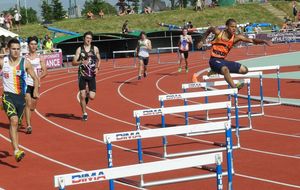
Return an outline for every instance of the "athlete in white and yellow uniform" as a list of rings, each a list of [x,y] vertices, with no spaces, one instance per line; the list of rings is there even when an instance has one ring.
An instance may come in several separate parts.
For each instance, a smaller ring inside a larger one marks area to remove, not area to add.
[[[26,91],[26,79],[27,73],[31,76],[34,81],[34,86],[37,88],[34,92],[34,97],[39,97],[38,88],[39,83],[37,78],[32,68],[31,64],[22,57],[20,57],[20,43],[17,39],[13,38],[8,43],[9,55],[1,59],[0,60],[0,68],[3,72],[3,85],[4,89],[2,99],[3,103],[3,107],[9,119],[10,125],[10,136],[13,148],[16,161],[19,162],[25,155],[24,151],[19,149],[18,126],[19,121],[22,117],[25,105],[25,98],[24,98]]]

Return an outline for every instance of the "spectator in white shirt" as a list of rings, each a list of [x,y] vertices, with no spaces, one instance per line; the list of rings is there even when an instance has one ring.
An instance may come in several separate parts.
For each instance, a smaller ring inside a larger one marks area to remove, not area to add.
[[[14,18],[16,27],[18,32],[20,32],[20,24],[22,17],[20,13],[16,10],[15,11]]]
[[[25,37],[24,39],[23,37],[22,42],[20,42],[21,51],[21,55],[24,56],[28,53],[28,44]]]

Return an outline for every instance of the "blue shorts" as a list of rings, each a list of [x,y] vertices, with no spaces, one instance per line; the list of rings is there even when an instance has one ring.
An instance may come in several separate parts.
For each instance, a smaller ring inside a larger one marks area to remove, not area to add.
[[[225,66],[229,69],[230,73],[239,73],[239,72],[241,65],[240,63],[232,61],[228,61],[223,59],[211,57],[209,61],[210,67],[212,70],[213,71],[218,73],[221,74],[221,68]]]

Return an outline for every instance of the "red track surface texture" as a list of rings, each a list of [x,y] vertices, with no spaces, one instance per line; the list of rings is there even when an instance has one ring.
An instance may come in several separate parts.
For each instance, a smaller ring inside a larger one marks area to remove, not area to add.
[[[6,139],[8,135],[8,121],[5,115],[1,111],[0,144],[0,187],[8,190],[41,189],[54,189],[53,175],[103,168],[107,167],[106,147],[102,140],[103,133],[126,131],[135,129],[135,121],[133,117],[133,110],[159,106],[158,95],[165,93],[181,93],[181,84],[189,82],[193,73],[208,67],[207,60],[202,60],[198,52],[190,55],[190,70],[188,74],[183,73],[177,74],[177,65],[157,65],[155,55],[150,58],[149,75],[145,80],[137,81],[137,69],[112,69],[112,62],[103,62],[100,74],[97,78],[97,95],[95,100],[89,103],[89,119],[86,123],[81,121],[81,113],[77,98],[78,87],[76,73],[69,74],[64,70],[50,72],[49,76],[42,82],[41,95],[36,112],[33,116],[33,134],[26,135],[23,128],[20,132],[20,142],[27,155],[20,163],[15,163],[10,143]],[[265,107],[265,116],[253,118],[253,130],[241,132],[241,142],[242,148],[234,151],[235,174],[233,181],[234,189],[243,190],[291,190],[300,188],[300,108],[285,106]],[[189,139],[176,136],[169,139],[170,151],[181,151],[211,146],[203,143],[203,140],[210,141],[222,139],[222,135],[190,137]],[[119,147],[113,147],[114,166],[128,165],[137,163],[137,154],[129,150],[136,149],[136,141],[118,143]],[[146,188],[150,189],[171,189],[175,190],[194,189],[202,189],[209,190],[216,189],[215,179],[210,179]],[[282,97],[299,98],[300,91],[299,87],[300,81],[282,80]],[[181,171],[176,171],[160,174],[147,176],[147,180],[202,173],[199,169],[188,169]],[[144,149],[150,152],[162,153],[161,139],[155,138],[143,141]],[[67,189],[108,189],[108,182],[67,187]],[[160,126],[160,118],[143,118],[142,125],[146,128],[155,128]],[[245,49],[234,49],[231,53],[229,59],[236,60],[251,58],[245,55]],[[287,52],[287,45],[269,47],[267,51],[268,55]],[[184,123],[183,119],[177,116],[166,117],[167,125],[176,125]],[[265,80],[265,96],[271,96],[267,89],[272,87],[273,79]],[[138,189],[120,183],[116,183],[116,189]],[[144,154],[145,161],[161,160],[160,158]],[[194,123],[200,123],[196,113],[190,115]],[[299,67],[282,67],[283,70],[299,71]],[[174,102],[167,105],[178,105],[183,102]],[[241,119],[242,126],[246,124],[246,119]],[[254,88],[252,93],[258,93],[258,87]],[[223,177],[225,185],[227,178]]]

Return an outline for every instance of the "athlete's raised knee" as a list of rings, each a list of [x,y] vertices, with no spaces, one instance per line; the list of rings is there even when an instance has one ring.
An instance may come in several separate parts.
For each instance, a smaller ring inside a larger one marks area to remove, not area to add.
[[[228,67],[225,66],[221,68],[221,74],[226,75],[224,74],[229,74],[230,72],[228,68]]]
[[[248,67],[244,66],[241,66],[239,73],[242,74],[247,74],[248,72]]]

